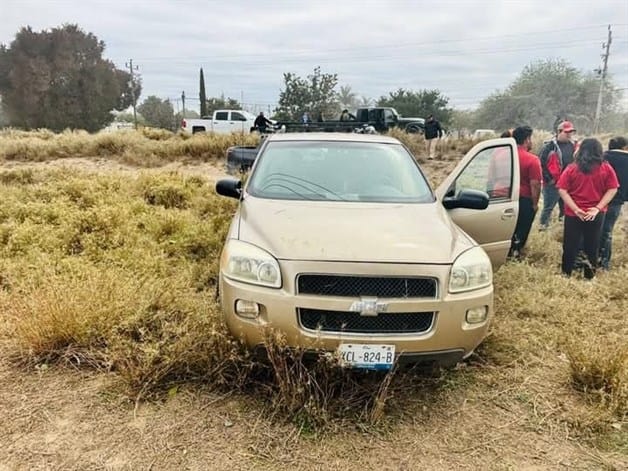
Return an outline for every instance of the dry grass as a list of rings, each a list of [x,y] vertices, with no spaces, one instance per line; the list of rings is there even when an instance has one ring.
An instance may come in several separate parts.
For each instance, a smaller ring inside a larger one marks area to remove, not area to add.
[[[147,128],[137,131],[123,131],[119,132],[90,134],[84,131],[68,131],[56,134],[46,130],[27,132],[15,130],[0,130],[0,161],[31,161],[36,162],[73,157],[103,157],[114,158],[122,162],[138,166],[147,167],[159,165],[176,160],[187,159],[205,161],[224,159],[225,151],[230,145],[256,145],[260,139],[257,135],[229,134],[197,134],[192,136],[184,133],[175,134],[166,130]]]
[[[540,434],[556,434],[558,430],[596,446],[598,450],[628,453],[626,406],[628,296],[625,287],[628,271],[625,219],[617,223],[613,271],[592,282],[559,277],[560,231],[557,225],[549,232],[531,234],[526,262],[507,264],[496,275],[496,317],[489,338],[470,360],[457,369],[432,377],[401,370],[388,375],[347,373],[325,359],[311,363],[299,352],[287,352],[279,342],[272,342],[267,363],[254,360],[227,336],[214,300],[218,256],[234,206],[232,202],[215,197],[210,183],[201,177],[167,173],[131,175],[86,173],[73,170],[41,170],[31,169],[0,171],[0,332],[13,359],[28,365],[70,364],[113,372],[124,381],[132,397],[168,390],[177,385],[203,384],[224,391],[236,391],[266,410],[271,417],[291,419],[303,432],[338,431],[348,426],[383,431],[396,424],[441,420],[443,424],[462,412],[460,404],[468,402],[481,416],[466,419],[468,428],[481,427],[499,411],[525,430]],[[424,168],[434,183],[453,166],[469,142],[463,142],[442,161],[427,163]],[[421,149],[421,137],[409,136],[411,148]],[[44,133],[40,141],[57,139]]]

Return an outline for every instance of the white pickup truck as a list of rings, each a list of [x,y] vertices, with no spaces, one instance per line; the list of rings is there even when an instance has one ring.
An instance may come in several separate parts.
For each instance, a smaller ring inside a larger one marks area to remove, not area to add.
[[[247,111],[241,110],[215,110],[211,119],[208,117],[196,119],[183,119],[181,123],[181,127],[183,131],[191,133],[205,132],[226,133],[236,132],[249,133],[254,124],[255,116]]]

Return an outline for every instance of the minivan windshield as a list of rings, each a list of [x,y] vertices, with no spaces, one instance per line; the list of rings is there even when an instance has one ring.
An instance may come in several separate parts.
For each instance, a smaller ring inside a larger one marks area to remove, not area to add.
[[[428,183],[411,154],[402,145],[372,142],[328,141],[309,141],[296,141],[269,142],[261,154],[247,185],[247,192],[255,197],[289,200],[359,201],[389,203],[422,203],[435,201]]]

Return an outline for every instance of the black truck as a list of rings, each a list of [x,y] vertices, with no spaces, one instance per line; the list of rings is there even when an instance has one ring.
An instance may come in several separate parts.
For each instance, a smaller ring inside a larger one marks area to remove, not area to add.
[[[399,128],[410,133],[422,133],[424,128],[424,118],[413,118],[401,117],[393,107],[364,107],[357,109],[356,113],[351,120],[313,121],[306,123],[301,122],[279,121],[277,124],[278,128],[285,127],[285,132],[353,132],[369,126],[378,132],[385,132],[392,128]]]
[[[385,132],[393,128],[400,128],[409,133],[424,133],[424,118],[407,118],[399,116],[395,109],[390,107],[366,107],[357,109],[356,113],[351,120],[322,121],[310,122],[306,124],[301,122],[283,122],[279,121],[271,128],[267,128],[267,132],[357,132],[361,133],[378,132]],[[226,155],[227,159],[227,171],[230,175],[248,171],[253,164],[257,155],[258,147],[250,146],[234,146],[227,149]]]

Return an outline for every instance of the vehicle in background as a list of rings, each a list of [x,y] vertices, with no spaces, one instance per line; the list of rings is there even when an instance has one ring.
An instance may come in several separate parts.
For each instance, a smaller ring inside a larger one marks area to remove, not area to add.
[[[255,119],[254,115],[244,110],[216,110],[211,117],[205,117],[193,119],[187,118],[183,119],[181,123],[181,127],[183,131],[195,134],[199,132],[232,133],[230,132],[249,133],[254,124]]]
[[[476,129],[472,135],[472,139],[488,139],[497,137],[497,133],[494,130],[490,129]]]
[[[239,200],[220,260],[219,295],[222,310],[231,333],[251,349],[264,348],[268,330],[282,333],[289,347],[336,352],[340,362],[348,367],[389,370],[397,361],[434,362],[447,367],[469,356],[486,336],[493,311],[493,270],[505,262],[517,218],[519,183],[519,166],[515,141],[510,138],[483,141],[473,147],[437,189],[433,191],[411,152],[393,137],[357,134],[290,133],[269,135],[261,145],[248,180],[222,179],[216,183],[216,193]],[[499,164],[509,175],[509,190],[497,196],[489,196],[493,183],[490,168]]]
[[[306,123],[299,122],[281,121],[277,124],[285,126],[286,132],[357,132],[362,133],[361,129],[365,129],[365,127],[372,127],[378,132],[385,132],[393,128],[398,128],[404,130],[409,133],[422,133],[424,128],[424,118],[415,118],[401,117],[393,107],[364,107],[358,108],[354,116],[355,119],[342,121],[338,120],[319,121]]]
[[[246,173],[252,166],[257,156],[259,150],[259,146],[232,146],[227,149],[226,154],[226,161],[227,173],[231,175],[237,175],[241,173]]]

